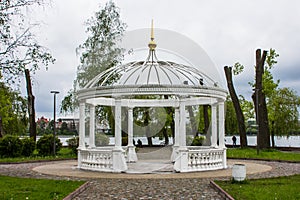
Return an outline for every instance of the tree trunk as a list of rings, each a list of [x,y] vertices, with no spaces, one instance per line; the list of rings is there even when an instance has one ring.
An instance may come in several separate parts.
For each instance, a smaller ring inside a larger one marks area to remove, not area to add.
[[[146,135],[148,143],[148,144],[151,148],[153,146],[152,139],[150,132],[151,131],[149,126],[150,122],[150,119],[149,108],[147,108],[144,114],[145,114],[144,125],[146,128]]]
[[[172,119],[170,124],[168,125],[170,125],[173,139],[174,139],[175,135],[175,124],[173,116],[174,110],[172,107],[164,107],[164,108],[166,111],[169,117],[170,115]],[[168,121],[166,121],[163,132],[165,139],[165,144],[168,145],[169,143],[169,137],[167,133],[167,131]],[[164,99],[169,99],[168,95],[164,95]]]
[[[1,139],[4,135],[5,134],[2,121],[2,116],[0,116],[0,137]]]
[[[252,94],[252,98],[254,102],[258,125],[258,132],[257,139],[258,149],[261,149],[270,148],[270,133],[268,121],[268,115],[266,102],[265,95],[263,92],[263,84],[264,64],[266,59],[267,53],[267,51],[263,51],[263,54],[261,54],[261,50],[257,48],[256,53],[256,76],[255,91],[253,95]]]
[[[193,110],[192,106],[187,106],[187,109],[189,114],[191,127],[192,135],[196,136],[196,135],[198,131],[196,127],[196,121]]]
[[[247,140],[245,123],[244,116],[236,93],[234,87],[232,79],[232,67],[225,66],[224,69],[226,77],[228,89],[234,106],[236,115],[237,116],[239,132],[240,136],[240,143],[242,148],[248,147],[247,146]]]
[[[164,127],[163,129],[163,133],[165,141],[165,145],[168,145],[169,143],[169,138],[167,132],[167,127]]]
[[[31,84],[30,73],[28,69],[25,69],[25,74],[27,89],[28,99],[28,103],[29,121],[29,129],[30,137],[34,139],[35,142],[36,140],[36,128],[35,113],[35,109],[34,102],[35,98],[33,94],[32,93],[32,88]]]
[[[209,110],[209,105],[203,105],[203,110],[204,124],[204,133],[202,134],[206,134],[209,128],[209,123],[210,125],[209,119],[208,108]]]

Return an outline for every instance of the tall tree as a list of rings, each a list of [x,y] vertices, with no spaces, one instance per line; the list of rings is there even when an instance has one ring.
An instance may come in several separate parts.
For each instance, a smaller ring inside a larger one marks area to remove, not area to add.
[[[28,99],[28,104],[29,122],[29,129],[30,137],[33,138],[34,141],[36,141],[36,137],[37,133],[35,117],[35,103],[34,105],[35,100],[35,96],[33,95],[32,88],[30,73],[28,69],[25,69],[25,73],[27,89]]]
[[[121,38],[125,30],[126,25],[120,20],[119,10],[113,1],[110,1],[106,3],[105,7],[96,12],[94,17],[90,18],[86,23],[87,27],[87,32],[89,35],[85,42],[77,48],[77,52],[81,54],[80,61],[81,63],[78,67],[77,76],[76,80],[80,87],[85,86],[90,80],[103,71],[119,64],[123,57],[122,49],[118,47],[117,43]]]
[[[237,94],[236,94],[232,78],[232,67],[225,66],[224,69],[226,77],[228,89],[234,106],[238,123],[240,138],[240,143],[242,148],[248,147],[247,146],[247,140],[245,122],[244,117],[239,101]],[[237,74],[243,70],[243,66],[238,63],[236,63],[235,66],[235,73]]]
[[[46,3],[42,0],[4,0],[0,2],[0,78],[1,84],[6,84],[13,88],[19,88],[14,83],[20,80],[20,77],[24,74],[25,70],[34,72],[39,69],[41,65],[47,66],[55,61],[49,52],[48,49],[42,46],[36,41],[35,36],[32,32],[32,30],[36,24],[31,23],[26,16],[26,12],[35,7]],[[34,122],[34,101],[29,101],[28,103],[32,111],[30,116]],[[4,130],[3,127],[5,122],[12,120],[10,119],[5,119],[3,113],[0,117],[1,118],[0,129]],[[36,133],[35,126],[31,126],[30,129],[34,136]],[[16,96],[20,99],[21,98],[17,92],[11,92]],[[29,93],[28,98],[32,99]],[[22,110],[25,114],[26,111]],[[29,86],[27,83],[27,89]],[[30,87],[31,89],[31,82]]]
[[[86,30],[88,37],[83,44],[80,45],[77,49],[77,54],[80,54],[80,64],[77,68],[77,75],[75,80],[73,89],[70,90],[67,96],[63,99],[62,103],[61,112],[73,112],[77,106],[76,95],[77,87],[81,88],[84,86],[97,75],[103,71],[120,63],[123,57],[122,50],[117,44],[123,35],[126,27],[126,24],[121,21],[118,7],[117,7],[113,1],[109,1],[96,12],[94,16],[87,20],[86,24],[87,28]],[[108,107],[99,107],[96,111],[100,113],[101,118],[107,117],[107,113],[111,113]]]
[[[270,133],[268,119],[268,113],[265,93],[263,89],[263,78],[265,62],[267,55],[267,51],[263,51],[263,53],[261,53],[261,49],[257,49],[256,52],[256,58],[255,75],[256,73],[255,80],[255,87],[254,92],[252,96],[253,101],[255,106],[256,116],[258,126],[258,130],[257,141],[258,149],[261,149],[270,148]]]
[[[15,83],[16,79],[23,75],[26,68],[30,70],[30,71],[34,71],[40,68],[40,65],[46,65],[46,66],[50,63],[54,62],[54,59],[46,48],[42,46],[36,41],[35,36],[31,31],[34,27],[28,20],[28,19],[24,13],[29,9],[34,6],[43,4],[45,2],[42,0],[4,0],[0,2],[0,70],[4,79],[6,83]]]
[[[298,96],[297,95],[295,91],[289,88],[280,88],[273,92],[271,97],[269,98],[268,105],[269,121],[271,130],[272,142],[272,147],[275,147],[275,141],[274,136],[276,135],[280,136],[284,135],[288,135],[293,131],[297,129],[299,125],[298,122],[299,115],[298,110],[298,108],[300,104],[300,97]]]

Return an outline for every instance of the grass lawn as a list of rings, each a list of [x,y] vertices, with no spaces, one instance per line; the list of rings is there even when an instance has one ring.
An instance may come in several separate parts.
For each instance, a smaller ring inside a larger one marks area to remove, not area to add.
[[[77,155],[73,154],[71,149],[64,147],[57,153],[58,154],[54,157],[55,156],[39,156],[37,152],[35,151],[32,156],[28,157],[7,158],[0,158],[0,163],[15,162],[28,162],[35,161],[52,160],[70,159],[73,159],[77,158]]]
[[[62,199],[72,192],[85,182],[83,181],[77,181],[55,180],[38,179],[18,178],[14,177],[0,176],[0,199],[7,199],[11,200],[20,199],[27,199],[31,200],[36,199],[40,200],[42,199],[44,200],[49,199],[53,200]]]
[[[234,198],[238,200],[241,199],[254,200],[261,199],[259,200],[272,199],[282,199],[293,200],[300,199],[300,194],[299,190],[300,184],[300,175],[296,175],[292,176],[266,179],[248,180],[241,183],[229,181],[214,181]]]
[[[231,149],[227,149],[227,158],[240,158],[245,159],[243,158],[252,159],[259,159],[276,160],[289,161],[293,161],[300,162],[300,153],[290,152],[284,152],[272,149],[268,150],[261,150],[258,156],[256,149],[246,148],[247,149],[235,148],[229,148]]]

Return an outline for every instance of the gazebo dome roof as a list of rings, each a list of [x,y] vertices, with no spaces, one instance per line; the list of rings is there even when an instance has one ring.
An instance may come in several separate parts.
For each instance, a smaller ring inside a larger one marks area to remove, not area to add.
[[[178,97],[176,96],[204,97],[208,99],[215,98],[226,99],[226,92],[219,83],[220,83],[220,79],[216,76],[217,70],[213,73],[205,73],[202,71],[213,70],[210,66],[201,66],[201,68],[196,66],[183,56],[175,52],[157,48],[157,46],[154,40],[153,27],[151,28],[151,40],[149,43],[148,55],[144,61],[141,61],[140,58],[129,61],[125,64],[118,65],[108,69],[97,75],[80,90],[78,92],[78,96],[79,100],[102,98],[102,97],[107,98],[102,101],[108,101],[108,98],[119,98],[122,96],[128,98],[133,98],[137,95],[168,95]],[[163,57],[162,61],[157,58],[156,54]],[[143,52],[146,57],[147,52]]]

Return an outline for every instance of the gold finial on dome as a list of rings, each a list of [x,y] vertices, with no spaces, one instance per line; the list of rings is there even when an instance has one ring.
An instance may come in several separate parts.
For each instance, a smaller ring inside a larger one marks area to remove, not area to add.
[[[152,18],[151,29],[151,40],[148,45],[148,46],[152,52],[153,51],[154,51],[157,45],[156,44],[154,40],[154,29],[153,24],[153,20]]]

